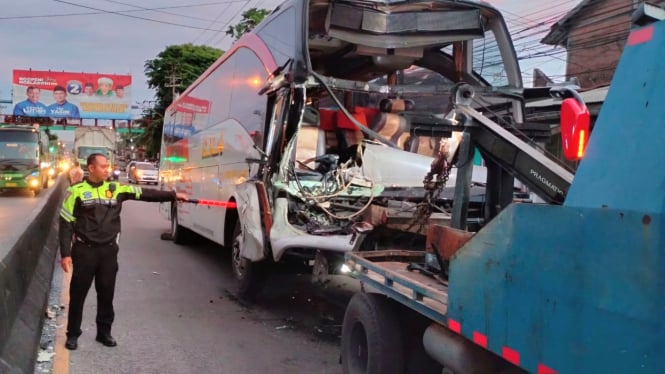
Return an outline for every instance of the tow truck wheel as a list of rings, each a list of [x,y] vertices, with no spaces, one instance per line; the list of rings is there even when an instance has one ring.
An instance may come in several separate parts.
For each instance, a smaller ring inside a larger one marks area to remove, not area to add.
[[[191,232],[186,228],[180,225],[178,219],[177,206],[173,203],[171,210],[171,234],[173,242],[180,245],[187,244],[190,240],[191,236]]]
[[[342,330],[341,355],[344,374],[395,374],[404,372],[404,365],[402,336],[399,322],[395,315],[394,304],[384,296],[376,294],[357,293],[352,298],[346,309]]]
[[[267,269],[265,262],[254,262],[242,256],[242,224],[238,219],[234,230],[232,248],[232,268],[234,277],[236,281],[236,294],[240,299],[251,300],[255,298],[263,288],[266,278]]]

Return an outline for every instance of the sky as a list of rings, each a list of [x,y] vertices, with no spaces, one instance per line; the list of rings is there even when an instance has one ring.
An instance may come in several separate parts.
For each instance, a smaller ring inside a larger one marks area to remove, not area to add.
[[[226,50],[232,45],[232,39],[224,34],[227,27],[240,21],[242,12],[253,7],[274,9],[282,0],[3,0],[3,8],[0,17],[0,38],[3,42],[0,54],[0,100],[11,100],[12,69],[24,69],[117,74],[132,74],[133,104],[142,107],[154,99],[154,92],[148,89],[144,72],[144,61],[154,58],[169,45],[188,43],[203,44]],[[538,42],[554,22],[581,0],[562,0],[555,3],[548,0],[490,0],[491,3],[503,11],[509,26],[515,33],[517,56],[530,57],[534,52],[546,55],[539,58],[528,58],[521,61],[526,85],[530,85],[532,68],[538,67],[555,77],[561,77],[565,70],[565,53],[550,53],[551,47],[537,46]]]

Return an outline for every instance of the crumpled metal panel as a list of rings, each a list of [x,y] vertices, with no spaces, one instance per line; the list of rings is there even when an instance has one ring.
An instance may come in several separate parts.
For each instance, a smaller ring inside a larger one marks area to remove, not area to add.
[[[404,11],[389,13],[374,10],[362,7],[336,4],[333,8],[330,22],[331,26],[382,34],[388,34],[405,33],[421,31],[432,32],[450,32],[461,31],[480,35],[484,33],[482,26],[480,9],[462,10],[445,10],[424,12],[420,9],[412,11]]]
[[[242,225],[242,236],[240,244],[241,252],[241,256],[253,261],[257,261],[261,260],[265,257],[264,244],[264,235],[261,223],[261,212],[259,199],[256,184],[251,182],[245,182],[235,186],[236,190],[236,201],[239,218]]]

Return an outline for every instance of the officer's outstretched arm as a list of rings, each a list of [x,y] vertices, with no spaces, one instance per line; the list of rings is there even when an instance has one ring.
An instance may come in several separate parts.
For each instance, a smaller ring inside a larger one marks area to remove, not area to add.
[[[175,201],[177,197],[175,192],[171,191],[163,191],[152,189],[143,189],[137,186],[125,185],[121,185],[117,188],[118,192],[118,201],[129,200],[138,200],[150,202],[162,202]]]

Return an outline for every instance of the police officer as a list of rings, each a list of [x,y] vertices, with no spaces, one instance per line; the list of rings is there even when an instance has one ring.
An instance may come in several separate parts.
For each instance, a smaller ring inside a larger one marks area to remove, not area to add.
[[[85,299],[94,278],[98,302],[96,319],[97,329],[96,340],[106,346],[111,347],[118,345],[111,335],[111,328],[114,318],[113,300],[118,264],[117,260],[119,235],[121,227],[120,215],[122,203],[126,200],[138,200],[156,202],[188,200],[185,194],[168,191],[153,190],[107,182],[109,165],[106,157],[101,154],[91,154],[87,160],[88,176],[82,182],[69,187],[60,214],[60,227],[59,236],[63,271],[68,272],[73,268],[70,286],[70,296],[66,348],[72,350],[77,349],[78,338],[81,334],[82,313]]]

